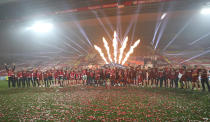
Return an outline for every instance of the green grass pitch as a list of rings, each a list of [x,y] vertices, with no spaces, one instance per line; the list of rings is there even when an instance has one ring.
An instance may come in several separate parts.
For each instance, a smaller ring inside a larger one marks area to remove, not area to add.
[[[158,88],[123,87],[115,87],[107,90],[105,87],[76,86],[60,88],[56,87],[52,88],[7,88],[7,81],[0,81],[0,121],[82,121],[80,122],[89,121],[192,121],[196,120],[203,121],[210,121],[210,92],[193,91],[189,90]]]

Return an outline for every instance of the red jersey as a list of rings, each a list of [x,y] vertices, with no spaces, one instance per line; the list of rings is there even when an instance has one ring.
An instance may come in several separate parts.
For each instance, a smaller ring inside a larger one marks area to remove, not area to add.
[[[72,72],[70,74],[71,79],[74,79],[75,78],[75,74],[76,73]]]
[[[64,76],[64,72],[63,71],[59,71],[59,76],[63,76],[62,77]]]
[[[186,81],[186,71],[184,69],[181,74],[182,74],[181,80],[184,81]]]
[[[52,77],[52,74],[49,70],[47,73],[48,77]]]
[[[115,77],[115,70],[111,70],[110,72],[110,76],[113,80]]]
[[[93,78],[95,74],[94,75],[94,71],[91,71],[90,74],[91,77]]]
[[[17,78],[22,78],[23,77],[22,72],[18,72],[17,76],[19,77]]]
[[[79,80],[80,80],[81,76],[80,77],[80,73],[76,73],[76,79]]]
[[[171,76],[171,72],[168,68],[167,70],[166,68],[165,73],[167,79],[171,77],[170,74]]]
[[[39,73],[39,80],[43,80],[43,73]]]
[[[170,79],[175,79],[176,77],[176,72],[175,71],[171,71],[170,74]]]
[[[192,71],[191,70],[187,70],[186,74],[188,78],[192,78]]]
[[[197,70],[193,70],[192,75],[193,78],[198,78],[198,74]]]
[[[86,75],[86,70],[83,70],[83,73],[82,71],[83,75]]]
[[[41,73],[37,72],[36,75],[37,79],[40,79],[41,75]]]
[[[37,77],[37,72],[33,72],[32,74],[33,78]]]
[[[27,76],[27,72],[24,71],[22,74],[25,79]]]
[[[8,77],[14,77],[15,75],[16,74],[12,71],[8,71]]]
[[[43,74],[44,78],[48,78],[48,73],[46,72],[44,72],[44,76]]]
[[[27,76],[28,78],[32,78],[32,73],[31,72],[27,72]]]
[[[66,71],[64,71],[64,75],[67,79],[68,75],[68,72]]]
[[[55,79],[58,78],[59,72],[58,71],[54,71],[54,75]]]
[[[201,75],[201,79],[207,79],[208,77],[207,70],[204,70]]]
[[[160,71],[158,72],[159,78],[163,77],[163,71]]]
[[[148,74],[149,79],[154,77],[154,74],[152,70],[149,70],[148,72],[149,76]]]
[[[99,80],[100,78],[100,70],[96,70],[95,77],[96,75],[96,80]]]

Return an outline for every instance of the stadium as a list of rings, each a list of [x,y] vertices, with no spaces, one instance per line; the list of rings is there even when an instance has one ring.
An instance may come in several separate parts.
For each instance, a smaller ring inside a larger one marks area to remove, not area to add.
[[[0,0],[0,121],[109,121],[210,121],[210,93],[210,88],[209,84],[210,76],[210,0]]]

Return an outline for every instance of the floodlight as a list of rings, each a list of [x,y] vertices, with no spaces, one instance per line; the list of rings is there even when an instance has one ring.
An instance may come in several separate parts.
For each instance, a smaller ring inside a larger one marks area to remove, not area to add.
[[[167,13],[165,13],[161,16],[161,20],[162,20],[166,17]]]
[[[36,22],[30,27],[26,29],[31,30],[35,32],[41,33],[45,33],[51,31],[53,28],[53,24],[52,23],[44,22]]]
[[[206,8],[202,8],[201,10],[201,14],[205,15],[210,14],[210,7]]]

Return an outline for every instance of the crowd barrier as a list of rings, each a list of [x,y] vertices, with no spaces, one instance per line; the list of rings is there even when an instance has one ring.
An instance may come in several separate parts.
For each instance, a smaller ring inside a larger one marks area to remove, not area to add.
[[[8,80],[8,77],[6,76],[0,76],[0,80]]]

